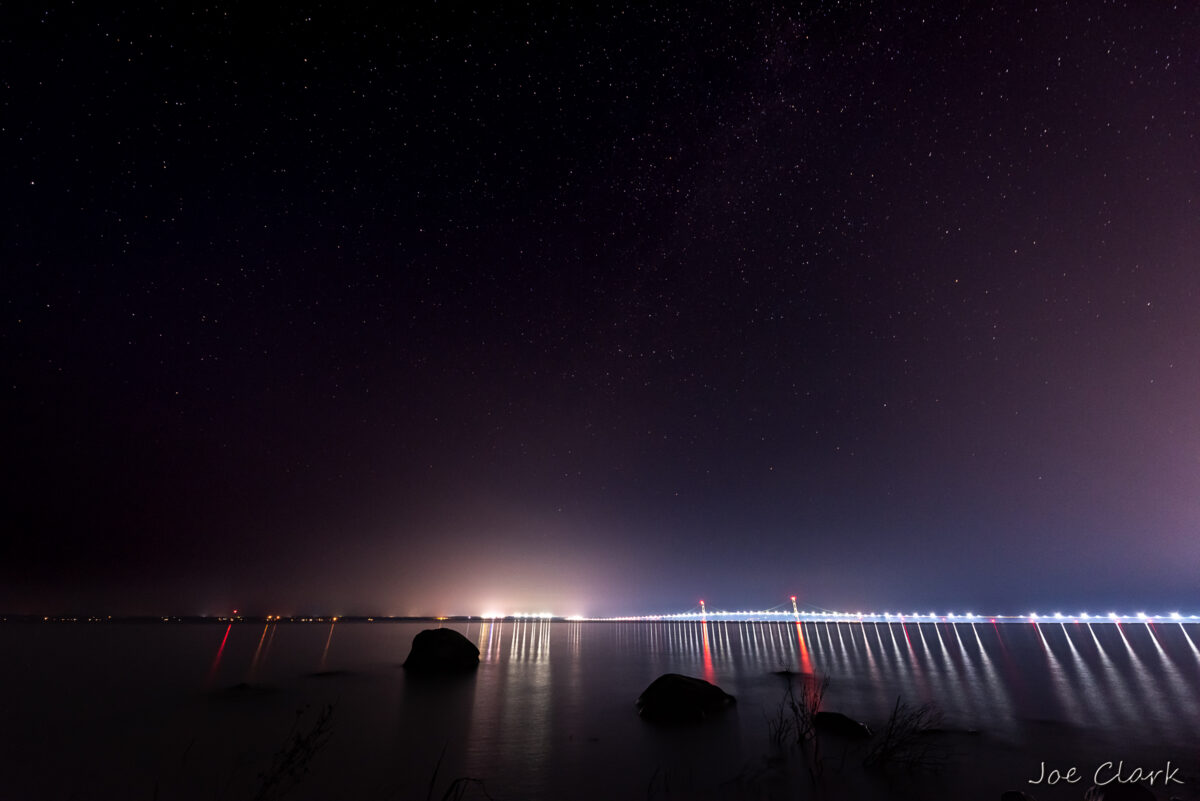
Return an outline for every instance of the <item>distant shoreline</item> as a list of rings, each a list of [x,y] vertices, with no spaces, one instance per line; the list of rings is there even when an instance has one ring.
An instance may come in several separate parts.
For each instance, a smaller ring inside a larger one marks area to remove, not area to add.
[[[824,616],[808,613],[767,618],[752,616],[740,617],[733,613],[710,613],[708,618],[696,616],[668,616],[596,618],[520,615],[509,615],[502,617],[466,616],[387,616],[302,614],[294,615],[234,615],[216,616],[194,615],[103,615],[65,614],[49,615],[0,613],[0,623],[119,624],[181,623],[186,624],[361,623],[427,623],[524,622],[653,624],[672,623],[752,623],[834,625],[914,626],[943,624],[956,625],[1037,625],[1041,626],[1076,625],[1185,625],[1200,626],[1200,616],[1132,616],[1079,618],[1075,617],[1030,619],[1024,616],[992,616],[970,619],[960,616],[954,619],[899,616],[844,617]]]

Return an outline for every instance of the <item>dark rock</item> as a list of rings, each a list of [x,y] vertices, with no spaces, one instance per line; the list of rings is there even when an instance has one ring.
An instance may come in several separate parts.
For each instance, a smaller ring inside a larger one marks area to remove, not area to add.
[[[1084,801],[1157,801],[1155,794],[1143,785],[1135,784],[1114,784],[1099,786],[1093,785],[1083,794]]]
[[[480,655],[478,648],[460,633],[452,629],[442,628],[423,630],[416,635],[404,666],[409,671],[434,674],[461,673],[478,668]]]
[[[841,713],[821,711],[814,716],[813,723],[815,727],[834,735],[854,739],[867,739],[873,736],[868,726]]]
[[[734,697],[726,693],[718,687],[701,679],[675,674],[664,674],[652,682],[636,701],[639,714],[645,719],[662,723],[696,723],[720,712],[735,701]]]

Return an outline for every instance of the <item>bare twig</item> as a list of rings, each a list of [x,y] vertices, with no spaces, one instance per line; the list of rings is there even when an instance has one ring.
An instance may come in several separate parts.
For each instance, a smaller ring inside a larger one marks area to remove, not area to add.
[[[298,710],[296,723],[283,748],[276,752],[271,767],[259,776],[261,782],[253,801],[271,801],[282,798],[295,787],[310,770],[312,761],[328,742],[333,708],[331,704],[323,707],[312,726],[306,731],[299,731],[299,719],[306,709]]]
[[[926,735],[941,722],[941,713],[932,702],[913,708],[898,698],[888,720],[871,746],[863,760],[864,767],[880,770],[885,770],[891,767],[902,767],[910,772],[936,770],[944,766],[947,759],[946,750]]]

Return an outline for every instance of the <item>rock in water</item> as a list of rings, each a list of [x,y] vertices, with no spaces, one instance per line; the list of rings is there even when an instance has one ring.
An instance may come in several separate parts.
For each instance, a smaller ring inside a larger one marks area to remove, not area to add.
[[[868,726],[841,713],[821,711],[816,714],[813,719],[813,724],[817,728],[835,735],[855,739],[869,739],[872,735]]]
[[[1001,796],[1000,801],[1036,801],[1035,797],[1020,791],[1011,790],[1004,792]]]
[[[696,723],[720,712],[735,701],[734,697],[726,693],[718,687],[701,679],[675,674],[664,674],[653,681],[637,700],[638,713],[645,719],[662,723]]]
[[[478,648],[459,632],[446,628],[424,630],[418,633],[413,641],[410,653],[404,663],[406,669],[423,673],[440,674],[463,672],[476,669],[479,664],[480,653]]]

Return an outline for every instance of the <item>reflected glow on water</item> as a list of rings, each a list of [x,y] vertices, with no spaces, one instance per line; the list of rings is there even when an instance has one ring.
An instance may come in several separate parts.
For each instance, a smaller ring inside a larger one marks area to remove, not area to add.
[[[1160,636],[1152,624],[1146,623],[1146,629],[1151,635],[1150,640],[1154,646],[1158,662],[1157,667],[1166,677],[1165,690],[1173,706],[1192,720],[1200,719],[1200,704],[1197,700],[1197,688],[1193,686],[1189,688],[1180,671],[1175,659],[1167,653],[1160,641]]]
[[[1193,654],[1200,661],[1200,652],[1181,622],[1179,626],[1181,632],[1190,647]]]
[[[1116,730],[1150,719],[1165,730],[1179,729],[1180,716],[1200,713],[1195,691],[1200,673],[1200,651],[1184,625],[1167,626],[1139,625],[1136,640],[1129,625],[1095,626],[1081,621],[1019,624],[908,620],[887,623],[851,621],[807,623],[682,621],[554,624],[544,621],[516,621],[507,632],[485,624],[478,635],[485,661],[527,665],[553,661],[560,652],[577,668],[576,676],[586,674],[586,654],[608,639],[627,665],[642,665],[647,680],[662,672],[682,672],[736,687],[758,676],[782,669],[831,675],[835,697],[840,691],[866,709],[874,709],[900,695],[914,703],[935,701],[956,726],[994,729],[1015,737],[1021,720],[1055,720],[1082,727]],[[1122,657],[1114,662],[1113,649]]]
[[[797,638],[799,661],[799,669],[802,673],[811,674],[813,669],[806,642],[802,623],[797,622],[795,626]]]
[[[211,683],[216,677],[221,660],[232,629],[232,623],[228,624],[221,641],[208,673],[208,682]]]
[[[327,668],[327,659],[331,642],[332,642],[336,622],[332,622],[330,626],[329,630],[323,650],[319,668],[320,671],[325,671]]]
[[[991,710],[998,725],[1006,735],[1012,735],[1015,724],[1011,694],[1003,682],[984,646],[976,625],[972,622],[971,627],[975,639],[976,649],[983,677],[981,685],[987,697],[995,700]],[[979,711],[982,715],[987,710],[981,702]]]
[[[344,796],[338,782],[352,774],[367,790],[358,797],[426,797],[431,772],[445,750],[440,776],[481,776],[504,798],[575,797],[583,799],[645,797],[652,776],[669,777],[678,797],[697,797],[676,784],[687,776],[706,787],[718,787],[766,752],[768,719],[783,699],[779,670],[830,677],[825,706],[879,727],[899,697],[913,707],[931,701],[942,710],[946,729],[980,731],[973,741],[1014,762],[1014,787],[1044,757],[1072,765],[1142,755],[1185,760],[1200,752],[1200,654],[1195,623],[1042,620],[1003,624],[905,616],[904,620],[559,622],[533,618],[441,623],[464,633],[481,651],[480,669],[458,682],[422,684],[398,669],[419,630],[437,624],[289,624],[122,628],[0,629],[5,649],[34,667],[0,676],[0,705],[10,713],[13,732],[38,731],[37,746],[9,742],[19,788],[33,788],[53,769],[40,754],[65,754],[85,765],[97,784],[94,797],[135,797],[153,782],[135,771],[126,778],[103,765],[137,752],[156,764],[178,764],[178,755],[197,737],[196,764],[226,765],[242,752],[271,755],[300,707],[336,702],[335,737],[326,756],[328,785],[316,776],[297,801]],[[654,678],[668,671],[706,678],[737,697],[736,710],[701,731],[666,734],[638,719],[633,702]],[[64,652],[98,654],[92,683],[64,678]],[[214,798],[219,790],[190,774],[171,785],[169,798]],[[263,693],[213,693],[245,681]],[[36,638],[66,637],[57,651]],[[31,699],[59,698],[62,711]],[[69,797],[81,788],[66,786],[52,797]],[[98,694],[89,690],[96,682],[112,690]]]
[[[703,676],[705,680],[711,683],[716,683],[716,677],[713,665],[713,658],[709,642],[708,623],[704,620],[701,624],[703,656]]]
[[[252,679],[257,668],[270,627],[269,623],[263,625],[264,626],[254,653],[248,673],[248,679]]]
[[[1130,690],[1128,683],[1122,680],[1112,660],[1098,638],[1095,630],[1089,622],[1088,627],[1104,677],[1104,681],[1100,687],[1100,697],[1107,698],[1107,705],[1113,713],[1114,720],[1118,720],[1122,717],[1130,719],[1136,714],[1137,704]]]

